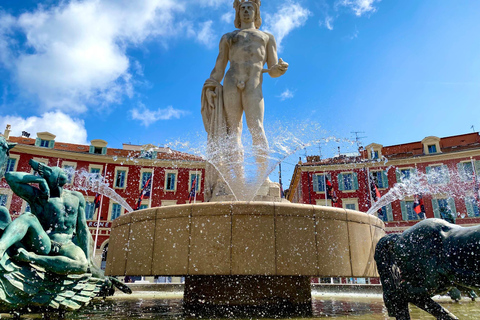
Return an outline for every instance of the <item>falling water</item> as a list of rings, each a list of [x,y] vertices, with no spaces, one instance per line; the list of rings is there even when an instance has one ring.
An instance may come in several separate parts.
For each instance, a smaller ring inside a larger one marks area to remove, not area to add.
[[[459,199],[464,199],[473,196],[474,186],[473,177],[468,175],[454,174],[450,174],[447,172],[439,171],[441,172],[433,171],[427,173],[416,173],[407,178],[403,178],[401,182],[397,183],[370,208],[367,212],[369,214],[374,214],[383,207],[397,200],[404,200],[405,198],[417,195],[438,195],[452,197]],[[395,170],[394,166],[389,168]]]
[[[84,169],[77,171],[68,167],[65,171],[70,175],[75,174],[74,187],[76,190],[91,191],[104,195],[113,200],[125,208],[127,212],[132,212],[133,210],[129,204],[118,194],[111,188],[108,185],[104,180],[103,176],[97,173],[89,173]]]
[[[247,130],[243,130],[242,141],[243,146],[239,149],[235,150],[227,138],[221,139],[215,143],[208,145],[205,139],[201,142],[196,139],[188,139],[195,142],[186,142],[176,141],[168,144],[172,148],[194,154],[203,158],[215,168],[236,199],[240,201],[251,201],[260,189],[263,183],[278,165],[288,157],[305,148],[316,145],[324,145],[330,142],[353,144],[353,142],[346,139],[340,139],[328,135],[326,131],[322,129],[319,124],[308,122],[295,123],[294,127],[283,124],[276,124],[271,128],[266,128],[266,134],[269,145],[266,149],[252,145],[252,137]],[[263,168],[257,164],[264,163]]]

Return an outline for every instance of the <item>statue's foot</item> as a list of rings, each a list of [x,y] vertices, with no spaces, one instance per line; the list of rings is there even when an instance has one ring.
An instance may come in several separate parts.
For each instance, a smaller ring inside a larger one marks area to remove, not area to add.
[[[29,252],[23,248],[19,248],[18,251],[18,253],[12,257],[14,260],[22,262],[28,262],[28,263],[33,261],[34,254],[30,252]]]

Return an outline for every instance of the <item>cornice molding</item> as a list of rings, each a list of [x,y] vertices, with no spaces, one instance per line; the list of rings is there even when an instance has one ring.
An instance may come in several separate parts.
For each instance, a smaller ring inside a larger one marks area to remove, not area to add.
[[[29,154],[35,157],[50,157],[76,161],[83,161],[92,163],[96,163],[120,165],[142,166],[149,167],[173,167],[172,166],[183,168],[196,167],[205,169],[206,161],[184,160],[157,160],[138,158],[131,160],[129,158],[118,156],[115,161],[112,156],[86,153],[79,153],[54,149],[45,148],[27,145],[18,144],[15,148],[10,151],[14,154]]]

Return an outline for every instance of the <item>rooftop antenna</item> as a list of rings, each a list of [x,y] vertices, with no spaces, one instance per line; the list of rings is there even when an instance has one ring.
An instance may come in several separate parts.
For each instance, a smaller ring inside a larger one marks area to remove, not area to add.
[[[319,150],[319,157],[321,160],[322,156],[322,150],[320,142],[318,146]]]
[[[471,128],[473,131],[474,133],[475,131],[474,124],[473,126],[472,124]]]
[[[359,136],[359,134],[364,133],[366,132],[360,131],[353,131],[355,132],[350,132],[354,134],[355,134],[355,141],[357,145],[357,146],[359,149],[362,145],[362,143],[360,139],[367,138],[367,136]]]

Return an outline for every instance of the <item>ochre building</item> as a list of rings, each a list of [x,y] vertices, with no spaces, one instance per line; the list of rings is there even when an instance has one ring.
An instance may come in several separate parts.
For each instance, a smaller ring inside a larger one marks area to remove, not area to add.
[[[140,208],[164,206],[194,202],[204,202],[204,191],[205,162],[200,158],[193,155],[172,150],[170,148],[147,145],[140,146],[124,144],[122,149],[109,148],[106,141],[98,139],[92,140],[90,145],[83,145],[67,143],[55,140],[56,136],[48,132],[38,132],[36,138],[10,136],[8,128],[3,135],[6,139],[17,144],[11,151],[7,171],[33,172],[28,163],[31,158],[50,166],[57,166],[68,170],[70,181],[66,188],[82,192],[85,196],[87,204],[86,209],[87,222],[96,246],[96,258],[100,260],[100,255],[107,250],[110,233],[111,222],[118,217],[127,213],[126,209],[117,201],[106,196],[99,197],[101,205],[95,209],[94,200],[97,193],[79,188],[82,172],[87,172],[90,178],[106,184],[117,194],[126,201],[128,205],[135,209],[141,193],[150,178],[152,191],[144,196],[140,203]],[[0,204],[6,207],[10,212],[12,219],[29,210],[28,204],[22,199],[13,193],[4,178],[0,182]],[[196,193],[191,192],[194,179],[196,183]]]
[[[345,156],[341,155],[327,159],[321,159],[317,156],[308,156],[306,162],[299,162],[296,166],[287,195],[290,202],[335,206],[367,212],[375,201],[375,192],[371,192],[372,182],[376,184],[378,192],[382,196],[386,194],[399,183],[405,182],[414,176],[427,190],[435,190],[435,193],[424,192],[416,195],[411,194],[400,200],[396,200],[384,206],[376,213],[386,224],[387,233],[401,232],[419,221],[424,217],[415,211],[414,204],[420,194],[423,200],[424,214],[427,218],[455,217],[458,225],[468,226],[480,223],[478,200],[478,183],[480,175],[480,136],[477,132],[462,135],[439,138],[432,136],[427,137],[420,141],[390,146],[384,146],[374,143],[360,149],[357,156]],[[325,186],[330,181],[332,198],[337,197],[337,202],[332,204],[332,200],[325,197]],[[402,192],[398,186],[395,190]]]

